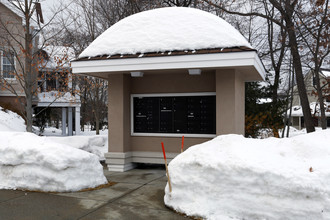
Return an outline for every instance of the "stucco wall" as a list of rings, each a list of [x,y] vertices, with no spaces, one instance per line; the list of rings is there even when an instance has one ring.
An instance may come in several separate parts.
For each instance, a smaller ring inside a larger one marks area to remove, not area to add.
[[[216,82],[217,116],[217,135],[224,134],[232,134],[230,133],[240,134],[244,135],[245,105],[245,85],[242,74],[232,69],[223,70],[218,69],[216,73]]]
[[[131,136],[130,131],[130,125],[131,121],[130,114],[130,94],[153,93],[177,93],[200,92],[215,92],[215,71],[207,71],[202,73],[202,75],[190,76],[187,71],[179,73],[158,73],[146,74],[142,77],[136,78],[131,77],[129,74],[114,74],[109,76],[109,109],[108,113],[109,123],[109,152],[145,151],[152,152],[157,152],[161,151],[161,141],[165,144],[168,152],[180,152],[181,138],[173,137],[143,137]],[[184,139],[186,147],[205,142],[211,138],[194,138],[188,137]]]
[[[150,93],[180,93],[203,92],[215,92],[215,71],[205,71],[200,75],[189,75],[187,71],[183,71],[179,73],[170,73],[148,74],[140,78],[131,78],[131,84],[132,88],[131,93],[133,94]],[[161,151],[161,142],[165,142],[164,143],[168,152],[180,152],[181,142],[181,137],[137,137],[131,136],[132,151]],[[185,137],[185,146],[187,147],[204,142],[211,138],[199,138]]]
[[[216,92],[216,135],[232,133],[244,134],[244,76],[236,70],[230,69],[219,69],[210,71],[202,71],[202,75],[189,75],[188,70],[145,73],[143,77],[134,78],[127,74],[109,74],[108,109],[109,137],[109,153],[105,154],[106,160],[109,170],[118,171],[123,171],[128,170],[134,167],[134,163],[163,163],[161,148],[161,142],[164,142],[169,161],[176,156],[180,151],[182,137],[169,137],[131,136],[131,117],[130,94],[137,94],[164,93],[179,93]],[[191,146],[210,140],[212,138],[190,137],[185,137],[185,149]]]
[[[109,76],[108,95],[108,117],[109,131],[109,152],[123,152],[130,151],[130,103],[130,76],[126,74],[115,74]]]
[[[203,71],[202,75],[193,76],[189,75],[187,71],[182,71],[178,73],[155,73],[149,74],[147,73],[142,77],[133,78],[128,74],[111,74],[108,79],[109,81],[109,110],[108,114],[109,122],[109,152],[124,152],[137,151],[160,152],[161,142],[165,144],[168,152],[180,152],[181,137],[160,137],[138,136],[131,136],[130,94],[137,94],[160,93],[183,93],[206,92],[216,92],[217,98],[217,135],[222,134],[233,133],[244,134],[244,81],[242,75],[234,70],[223,70]],[[185,137],[185,147],[187,147],[204,142],[211,138],[205,138]]]
[[[171,73],[160,73],[146,74],[142,77],[138,78],[131,78],[131,94],[146,93],[177,93],[200,92],[215,92],[215,71],[203,71],[201,75],[189,75],[187,70],[179,72]]]

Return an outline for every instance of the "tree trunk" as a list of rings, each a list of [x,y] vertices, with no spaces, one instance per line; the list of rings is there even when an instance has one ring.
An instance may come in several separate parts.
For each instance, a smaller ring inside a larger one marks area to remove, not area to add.
[[[32,132],[32,116],[33,112],[32,107],[32,95],[27,95],[26,98],[26,117],[27,115],[26,120],[27,118],[26,123],[27,123],[26,128],[27,132]]]
[[[287,27],[291,52],[291,53],[293,60],[293,66],[295,70],[296,80],[300,99],[306,127],[307,133],[314,132],[315,130],[313,120],[311,113],[305,85],[304,80],[304,78],[302,70],[301,59],[299,54],[297,41],[296,34],[294,29],[294,25],[292,21],[290,16],[285,16],[285,19]]]
[[[99,116],[98,118],[97,114],[95,114],[95,118],[96,128],[96,135],[99,135],[100,134],[99,129],[100,129],[99,126]]]
[[[96,126],[96,135],[99,135],[99,131],[100,127],[99,127],[100,111],[100,107],[101,109],[99,97],[100,95],[99,90],[99,86],[100,84],[99,79],[96,79],[95,82],[96,82],[95,95],[95,106],[94,110]]]
[[[29,1],[25,0],[25,19],[26,23],[25,38],[25,58],[25,73],[26,77],[25,84],[26,104],[25,108],[26,114],[27,124],[26,128],[27,132],[32,132],[32,116],[33,112],[32,107],[32,99],[33,95],[32,88],[32,58],[31,49],[32,41],[30,31],[30,23],[28,6],[28,2]]]
[[[278,93],[277,95],[279,85],[280,71],[280,69],[275,69],[275,75],[273,87],[272,92],[272,101],[274,105],[277,105]]]
[[[324,102],[323,93],[320,85],[319,68],[316,67],[315,72],[316,87],[318,96],[318,98],[320,106],[321,116],[321,125],[322,129],[327,129],[327,122],[325,113]]]
[[[290,109],[288,118],[289,118],[290,121],[292,114],[293,96],[293,93],[294,89],[293,91],[294,83],[294,69],[292,72],[291,86],[291,90],[290,105],[289,109]],[[287,138],[289,137],[290,127],[290,122],[289,120],[288,127],[286,136]],[[291,59],[290,61],[290,67],[291,65]],[[291,66],[290,69],[291,71]]]
[[[286,100],[287,100],[286,104],[286,108],[284,120],[284,127],[282,131],[282,136],[280,137],[284,138],[285,132],[285,128],[288,127],[287,129],[289,129],[290,123],[288,116],[287,111],[289,108],[289,101],[288,101],[290,96],[291,82],[291,63],[290,61],[289,74],[290,74],[289,77],[288,90],[286,96]],[[292,78],[293,80],[293,77]],[[292,109],[292,106],[291,107]],[[291,112],[291,109],[290,110]]]
[[[290,105],[289,109],[290,109],[288,117],[289,121],[291,118],[292,116],[292,112],[293,96],[293,83],[292,85],[291,92]],[[289,122],[287,127],[287,131],[286,135],[287,139],[289,137],[290,129],[290,121]],[[294,78],[293,76],[292,79]],[[300,118],[299,119],[300,121]]]

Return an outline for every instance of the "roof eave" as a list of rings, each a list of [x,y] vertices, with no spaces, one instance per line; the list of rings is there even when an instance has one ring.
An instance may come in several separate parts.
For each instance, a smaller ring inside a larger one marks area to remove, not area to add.
[[[180,69],[207,68],[211,68],[215,69],[220,68],[251,68],[250,78],[245,81],[257,81],[264,80],[266,75],[265,70],[256,52],[257,51],[246,51],[242,52],[216,53],[203,54],[185,55],[171,56],[149,57],[133,58],[90,60],[71,61],[72,72],[76,74],[91,75],[94,73],[98,73],[105,76],[112,73],[119,73],[135,71],[162,70]]]

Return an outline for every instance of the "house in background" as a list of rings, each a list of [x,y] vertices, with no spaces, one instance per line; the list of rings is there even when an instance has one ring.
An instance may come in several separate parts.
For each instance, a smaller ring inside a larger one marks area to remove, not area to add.
[[[321,116],[319,103],[316,88],[315,78],[315,74],[313,71],[309,71],[305,77],[305,82],[307,93],[308,98],[310,105],[311,112],[314,119],[314,126],[321,126],[320,118]],[[290,121],[292,126],[300,130],[305,127],[304,122],[303,114],[300,102],[297,85],[295,85],[293,89],[294,91],[293,96],[293,100],[291,117]],[[323,93],[324,97],[327,121],[327,126],[330,127],[330,73],[330,69],[321,69],[319,76],[320,76],[320,84],[323,89]],[[288,116],[290,111],[288,110]]]
[[[71,72],[69,61],[75,57],[72,48],[60,46],[48,46],[41,50],[38,49],[39,38],[37,34],[33,41],[33,54],[39,54],[39,63],[38,68],[32,68],[32,77],[36,84],[34,89],[38,91],[33,100],[33,106],[35,116],[41,110],[45,108],[50,108],[54,110],[60,108],[62,112],[61,121],[63,135],[73,135],[73,128],[78,128],[75,133],[78,134],[80,130],[80,99],[75,90],[75,86],[72,85]],[[0,105],[5,108],[12,110],[20,114],[24,113],[25,109],[24,107],[25,103],[24,80],[18,80],[17,78],[20,74],[24,74],[24,63],[25,59],[20,46],[24,44],[25,40],[24,31],[24,25],[22,13],[14,7],[7,1],[0,0],[0,93]],[[35,29],[31,26],[31,33],[35,35]],[[66,125],[68,128],[68,132],[66,132]],[[76,117],[75,123],[72,122]]]
[[[78,89],[76,87],[73,83],[70,62],[75,56],[74,50],[72,48],[63,46],[46,46],[45,48],[39,51],[39,55],[40,59],[38,71],[38,94],[35,100],[35,114],[47,108],[51,111],[55,111],[61,109],[61,119],[62,135],[67,135],[71,136],[74,134],[73,129],[76,135],[80,133],[80,111],[81,103]]]
[[[12,74],[13,71],[22,72],[22,67],[17,59],[16,51],[20,51],[20,47],[19,43],[23,43],[24,39],[21,33],[24,33],[23,20],[20,12],[11,7],[9,2],[0,0],[0,5],[0,105],[6,108],[14,111],[20,113],[24,112],[24,106],[20,103],[24,103],[25,99],[25,95],[22,87],[16,79],[14,74]],[[10,90],[5,88],[9,86],[4,86],[4,82],[5,83],[10,86]],[[11,35],[14,36],[17,41],[12,40]],[[24,63],[24,57],[20,61]]]
[[[245,107],[245,82],[265,79],[265,71],[257,53],[241,34],[229,24],[217,16],[197,9],[174,7],[172,8],[163,8],[142,12],[123,19],[111,27],[96,39],[72,64],[73,73],[98,77],[108,80],[109,87],[108,94],[108,104],[109,152],[105,154],[108,170],[123,171],[133,168],[135,163],[163,163],[163,159],[160,142],[164,142],[169,161],[180,152],[181,138],[185,135],[185,146],[190,146],[204,142],[211,139],[220,134],[244,134]]]

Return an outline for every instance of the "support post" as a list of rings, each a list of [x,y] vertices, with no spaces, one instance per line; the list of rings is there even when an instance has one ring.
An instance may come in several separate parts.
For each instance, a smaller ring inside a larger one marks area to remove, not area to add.
[[[62,136],[65,136],[66,134],[66,108],[64,107],[62,107]]]
[[[69,107],[68,110],[68,136],[72,136],[73,134],[73,124],[72,111],[72,107]]]
[[[71,91],[72,87],[72,75],[70,72],[68,75],[68,80],[69,78],[68,83],[68,87]]]
[[[111,74],[108,79],[111,86],[108,87],[108,101],[109,105],[108,112],[108,128],[109,126],[108,135],[109,139],[108,144],[108,153],[105,154],[107,166],[110,171],[119,171],[123,172],[130,169],[135,168],[131,158],[130,133],[130,75],[126,74]]]
[[[245,131],[244,129],[245,119],[245,83],[241,74],[234,70],[220,69],[216,71],[216,129],[216,135],[225,134],[240,134],[244,135]]]
[[[75,134],[78,135],[79,135],[80,131],[80,107],[75,107]]]

